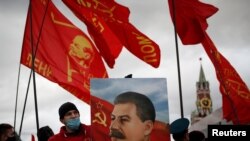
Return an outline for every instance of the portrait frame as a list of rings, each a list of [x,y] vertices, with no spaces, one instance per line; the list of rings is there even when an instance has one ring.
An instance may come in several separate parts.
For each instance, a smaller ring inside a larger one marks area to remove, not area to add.
[[[91,79],[90,86],[91,95],[92,97],[96,97],[102,100],[106,100],[104,101],[109,104],[105,106],[108,107],[112,106],[114,100],[117,95],[126,92],[130,91],[143,94],[147,96],[152,102],[155,108],[156,112],[156,120],[165,124],[167,129],[168,128],[169,122],[169,113],[168,102],[167,87],[167,83],[166,78],[99,78],[93,78],[95,79]],[[101,123],[104,119],[108,120],[105,127],[107,128],[110,124],[110,113],[107,115],[103,114],[108,111],[102,107],[104,106],[102,105],[106,105],[96,101],[91,103],[91,124],[93,128],[94,131],[99,132],[99,130],[103,127],[102,131],[107,133],[110,131],[104,130],[104,123],[103,126],[94,126],[97,122]],[[170,135],[168,132],[166,138],[160,140],[167,141],[171,140],[170,139]],[[98,128],[100,129],[95,129]]]

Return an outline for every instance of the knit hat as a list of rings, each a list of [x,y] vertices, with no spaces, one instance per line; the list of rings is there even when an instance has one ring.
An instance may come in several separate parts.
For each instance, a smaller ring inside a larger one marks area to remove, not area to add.
[[[67,103],[62,104],[60,108],[59,109],[59,113],[60,119],[63,119],[66,113],[71,110],[75,110],[79,112],[77,108],[74,104],[70,102],[65,102]]]

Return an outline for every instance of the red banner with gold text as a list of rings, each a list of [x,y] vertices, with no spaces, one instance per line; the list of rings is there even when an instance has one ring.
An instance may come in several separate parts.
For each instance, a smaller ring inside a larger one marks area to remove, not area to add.
[[[226,59],[216,48],[212,41],[207,34],[204,35],[206,35],[204,40],[202,44],[205,50],[213,64],[214,65],[218,81],[220,82],[220,90],[222,94],[223,104],[222,109],[223,107],[223,117],[229,121],[233,121],[234,124],[249,124],[250,122],[250,111],[249,113],[250,105],[250,92],[247,86],[233,67]]]
[[[31,3],[32,8],[28,12],[23,43],[21,59],[21,63],[26,66],[30,68],[32,67],[32,48],[35,53],[34,66],[34,70],[39,74],[53,82],[58,83],[62,87],[67,90],[78,98],[82,100],[87,103],[91,102],[90,101],[90,89],[89,91],[90,83],[89,85],[90,78],[102,78],[107,77],[107,73],[101,58],[95,47],[89,38],[80,30],[69,21],[54,5],[50,0],[46,0],[42,1],[38,0],[32,0]],[[31,13],[32,19],[30,16]]]
[[[93,0],[80,0],[82,1],[74,0],[62,0],[73,12],[73,13],[87,25],[89,33],[91,34],[95,41],[101,41],[106,43],[110,43],[108,36],[112,36],[114,40],[118,39],[120,43],[126,47],[130,52],[143,61],[152,66],[157,68],[160,63],[160,49],[158,45],[153,41],[133,26],[129,21],[129,13],[130,13],[128,8],[117,3],[113,0],[103,0],[99,1]],[[108,46],[101,44],[96,43],[97,47],[102,51],[102,56],[108,60],[111,56],[106,55],[104,52],[116,52],[117,47],[108,45]],[[94,27],[100,29],[101,26],[103,31],[96,33],[93,28]],[[95,36],[101,34],[99,33],[103,34],[100,36]],[[113,66],[109,64],[110,67],[114,67]],[[105,41],[101,40],[105,38]],[[92,25],[91,27],[90,22]]]

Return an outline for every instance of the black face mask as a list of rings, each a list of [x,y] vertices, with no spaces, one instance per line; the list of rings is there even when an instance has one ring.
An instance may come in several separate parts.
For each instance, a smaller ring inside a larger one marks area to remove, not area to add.
[[[17,140],[15,136],[14,137],[10,137],[5,141],[17,141]]]

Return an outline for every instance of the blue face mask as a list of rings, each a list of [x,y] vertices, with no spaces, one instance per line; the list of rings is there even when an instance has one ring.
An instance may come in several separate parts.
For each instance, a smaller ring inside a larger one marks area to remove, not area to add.
[[[79,116],[78,118],[70,119],[66,121],[66,125],[69,129],[74,131],[79,129],[80,123],[81,125],[80,121]]]

